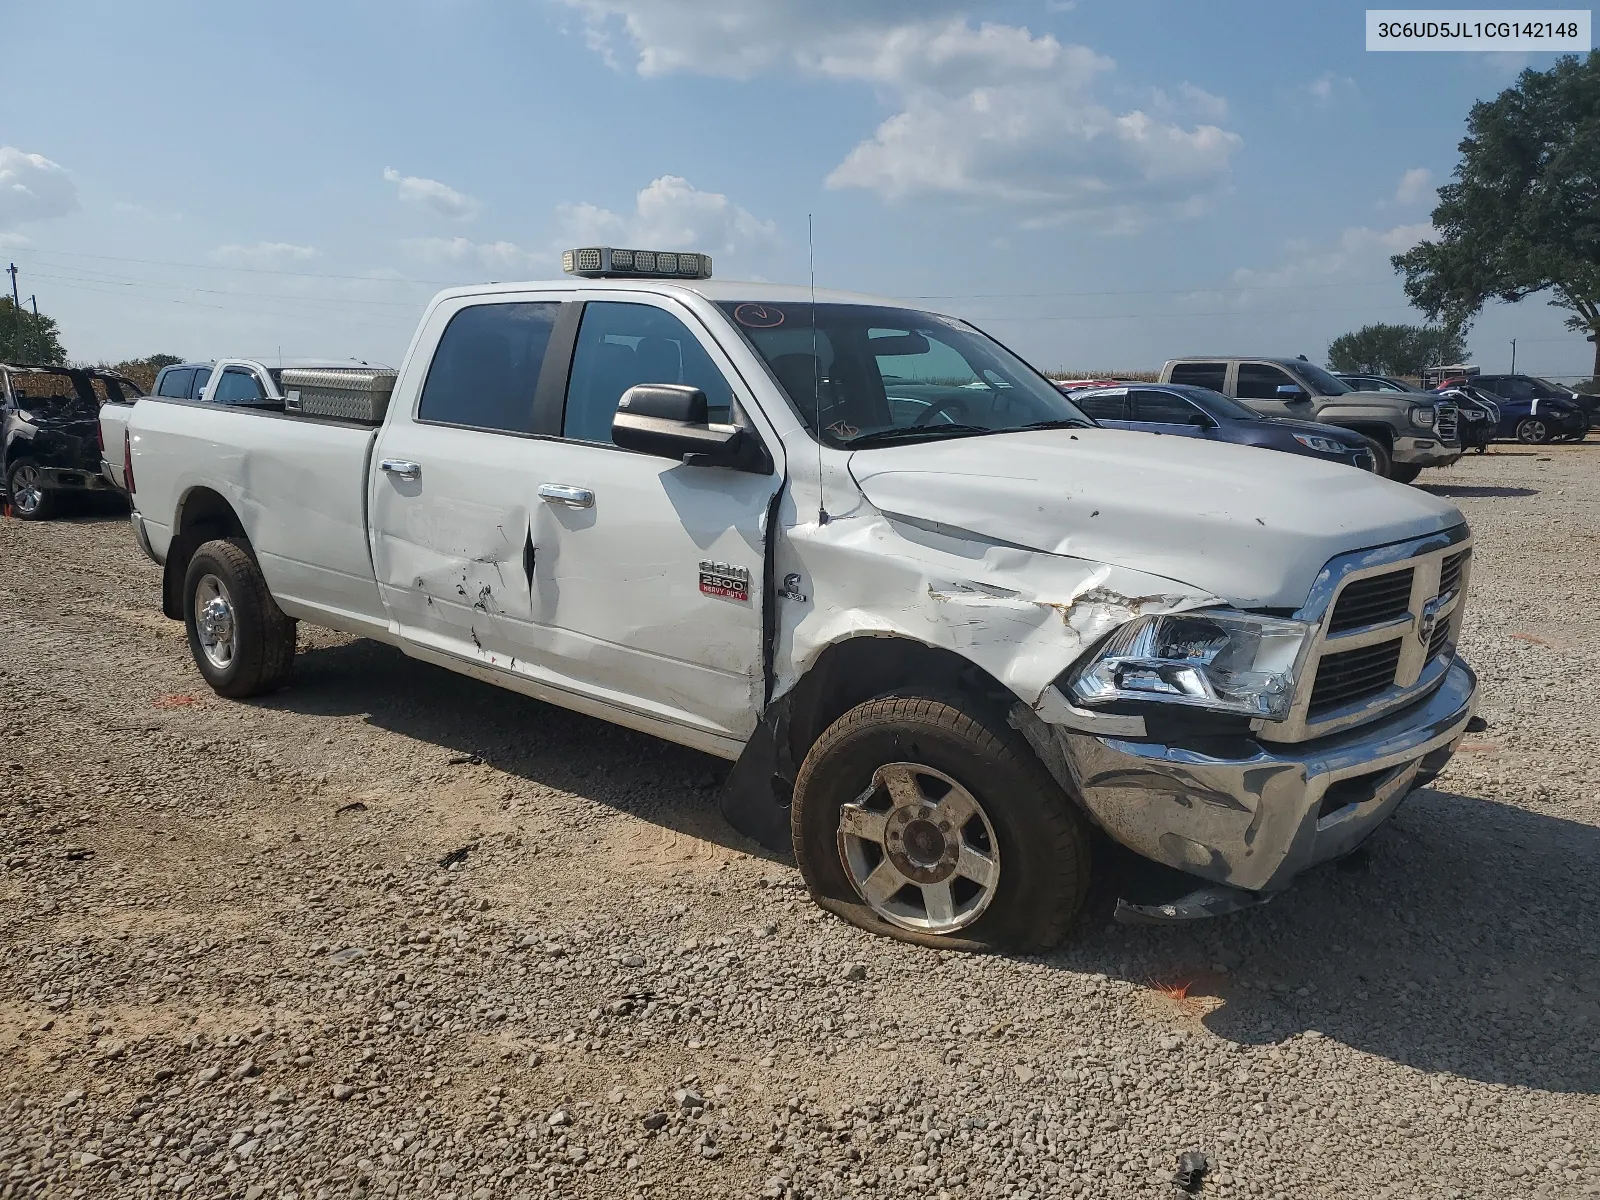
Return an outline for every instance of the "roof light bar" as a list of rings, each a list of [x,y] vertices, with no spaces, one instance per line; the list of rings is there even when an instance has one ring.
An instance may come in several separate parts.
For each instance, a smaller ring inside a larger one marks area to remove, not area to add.
[[[712,261],[709,255],[692,252],[668,252],[597,247],[567,249],[562,256],[562,268],[565,273],[588,278],[653,278],[706,279],[712,276]]]

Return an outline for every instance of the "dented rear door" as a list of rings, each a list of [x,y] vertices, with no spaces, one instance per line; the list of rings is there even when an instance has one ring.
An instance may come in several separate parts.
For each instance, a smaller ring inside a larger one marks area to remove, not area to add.
[[[534,398],[563,305],[559,299],[462,298],[435,308],[421,344],[436,347],[426,371],[409,373],[391,401],[393,411],[380,436],[372,461],[371,516],[374,567],[392,628],[409,642],[508,669],[536,669],[542,638],[535,618],[530,507],[541,445],[534,435]]]

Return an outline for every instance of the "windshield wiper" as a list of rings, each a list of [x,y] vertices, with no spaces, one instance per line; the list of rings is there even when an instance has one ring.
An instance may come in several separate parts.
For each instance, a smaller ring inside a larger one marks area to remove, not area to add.
[[[846,448],[859,448],[867,446],[892,444],[903,441],[918,441],[942,437],[946,435],[965,436],[1003,432],[1007,431],[971,425],[950,423],[937,425],[913,426],[877,431],[859,435],[844,442]]]
[[[1087,421],[1076,419],[1055,419],[1026,424],[998,432],[1030,431],[1063,428],[1090,428],[1095,426]]]

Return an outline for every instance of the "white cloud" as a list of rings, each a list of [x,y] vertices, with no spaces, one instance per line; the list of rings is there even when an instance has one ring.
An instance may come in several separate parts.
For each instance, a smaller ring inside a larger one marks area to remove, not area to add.
[[[421,206],[449,219],[464,221],[473,219],[480,210],[480,203],[476,198],[461,192],[440,181],[423,177],[405,176],[390,166],[384,170],[383,179],[398,185],[398,196],[403,201]]]
[[[473,266],[495,271],[547,276],[556,274],[553,254],[528,251],[511,241],[476,242],[464,237],[427,237],[405,239],[401,245],[412,258],[435,265]]]
[[[66,170],[50,159],[9,146],[0,147],[0,228],[7,228],[25,222],[65,216],[79,208],[78,192]]]
[[[1394,198],[1398,204],[1414,204],[1432,195],[1433,176],[1430,169],[1419,167],[1406,170],[1401,177]]]
[[[697,250],[714,255],[737,255],[766,248],[777,242],[776,224],[759,219],[723,194],[699,190],[681,176],[660,176],[636,194],[633,212],[621,214],[587,203],[561,205],[558,210],[563,245],[609,244],[671,250]]]
[[[1016,25],[970,22],[952,0],[815,0],[803,6],[779,0],[564,0],[586,16],[590,41],[615,63],[622,42],[636,49],[636,70],[647,77],[682,72],[742,79],[778,71],[874,85],[893,102],[895,110],[828,175],[829,186],[866,188],[887,197],[938,193],[1031,206],[1035,222],[1092,216],[1116,225],[1131,226],[1155,212],[1189,212],[1226,186],[1230,160],[1242,139],[1214,124],[1227,112],[1224,101],[1190,85],[1156,97],[1150,108],[1118,112],[1093,98],[1093,87],[1116,69],[1112,59]]]
[[[1353,94],[1356,89],[1356,83],[1352,78],[1327,71],[1305,86],[1307,91],[1318,105],[1324,107],[1331,106],[1340,95],[1349,93]]]
[[[211,260],[220,265],[266,269],[308,262],[318,256],[319,251],[313,247],[281,242],[267,242],[263,241],[250,245],[231,244],[219,247],[211,252]]]
[[[1366,227],[1353,227],[1343,230],[1335,246],[1316,251],[1300,242],[1292,247],[1296,257],[1276,268],[1264,271],[1240,268],[1233,273],[1234,281],[1243,287],[1278,287],[1306,283],[1332,283],[1363,278],[1392,277],[1389,257],[1404,252],[1435,233],[1430,221],[1395,226],[1385,230],[1376,230]]]

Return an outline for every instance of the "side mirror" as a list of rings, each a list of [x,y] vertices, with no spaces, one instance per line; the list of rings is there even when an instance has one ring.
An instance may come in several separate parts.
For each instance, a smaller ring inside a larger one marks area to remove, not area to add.
[[[673,460],[692,466],[719,467],[759,474],[771,473],[772,463],[760,439],[733,425],[713,425],[708,422],[708,401],[702,390],[685,384],[639,384],[628,389],[621,398],[612,425],[612,442],[619,447]]]
[[[1304,389],[1297,385],[1281,385],[1276,388],[1277,397],[1281,400],[1289,402],[1305,399],[1307,395]]]

